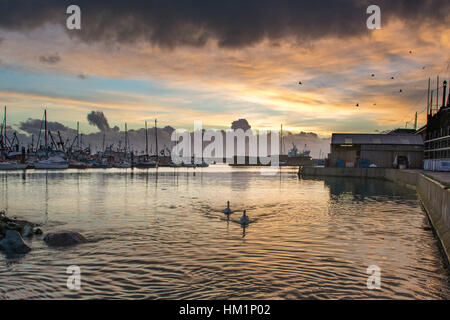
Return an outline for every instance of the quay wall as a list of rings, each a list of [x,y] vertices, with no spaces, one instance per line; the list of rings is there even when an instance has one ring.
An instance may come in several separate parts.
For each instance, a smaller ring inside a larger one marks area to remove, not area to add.
[[[381,179],[393,182],[416,189],[425,210],[444,251],[448,261],[450,262],[450,191],[447,187],[435,180],[428,177],[419,171],[409,170],[400,170],[385,168],[334,168],[312,167],[304,167],[299,169],[299,175],[319,177],[331,176],[332,177],[349,177],[362,178]]]

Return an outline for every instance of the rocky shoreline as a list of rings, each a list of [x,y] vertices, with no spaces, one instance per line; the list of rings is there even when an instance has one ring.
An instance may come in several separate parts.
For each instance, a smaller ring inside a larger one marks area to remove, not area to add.
[[[24,239],[30,239],[35,236],[40,236],[44,234],[39,224],[34,223],[24,220],[17,219],[16,217],[9,218],[4,211],[0,211],[0,251],[5,251],[6,253],[25,254],[31,251],[31,248]],[[49,233],[43,237],[43,241],[50,247],[65,247],[90,242],[83,236],[77,232],[65,231],[67,232]]]

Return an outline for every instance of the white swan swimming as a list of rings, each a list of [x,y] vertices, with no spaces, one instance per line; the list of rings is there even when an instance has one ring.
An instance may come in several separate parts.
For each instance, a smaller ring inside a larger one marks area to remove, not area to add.
[[[226,208],[223,210],[222,211],[226,216],[227,214],[227,216],[231,214],[232,212],[230,208],[230,203],[231,202],[227,201],[227,208]]]
[[[246,210],[244,210],[243,213],[242,217],[240,218],[240,222],[242,225],[246,225],[250,223],[250,219],[249,218],[246,214]]]

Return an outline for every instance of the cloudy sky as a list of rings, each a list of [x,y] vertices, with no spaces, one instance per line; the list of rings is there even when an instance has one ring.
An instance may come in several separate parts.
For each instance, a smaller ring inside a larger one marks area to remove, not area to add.
[[[411,128],[415,111],[419,112],[419,124],[423,124],[428,77],[432,77],[435,88],[438,73],[443,80],[450,77],[450,4],[449,0],[408,1],[404,0],[371,2],[362,0],[282,1],[252,0],[241,1],[185,0],[145,1],[52,1],[0,0],[0,104],[8,106],[9,122],[16,125],[29,118],[40,119],[45,106],[51,119],[74,129],[78,120],[86,133],[99,130],[88,123],[87,114],[94,110],[103,111],[111,126],[141,128],[145,120],[157,118],[160,124],[189,129],[195,120],[202,120],[206,128],[229,128],[232,121],[241,118],[247,119],[253,128],[278,128],[282,122],[285,130],[314,132],[325,138],[332,132],[375,132],[404,126],[408,120]],[[66,25],[66,7],[76,3],[81,9],[81,30],[67,30]],[[378,4],[381,8],[382,30],[367,30],[367,10],[369,4]]]

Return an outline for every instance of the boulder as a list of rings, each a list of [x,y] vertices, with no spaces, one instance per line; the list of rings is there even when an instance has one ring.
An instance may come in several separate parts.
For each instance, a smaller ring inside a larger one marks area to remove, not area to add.
[[[32,223],[28,221],[24,220],[17,219],[16,217],[11,218],[7,217],[4,211],[0,211],[0,233],[4,230],[13,230],[17,231],[23,235],[24,236],[30,235],[30,237],[33,233],[33,228],[34,228],[40,225],[38,224]]]
[[[0,242],[0,249],[1,249],[9,253],[14,253],[23,254],[28,253],[31,249],[24,241],[19,232],[15,230],[7,230],[4,238]]]
[[[3,238],[5,235],[7,229],[5,224],[4,223],[0,221],[0,238]]]
[[[27,224],[23,227],[22,234],[22,236],[25,237],[31,237],[33,234],[33,227],[31,225]]]
[[[6,224],[6,228],[9,230],[14,230],[20,232],[22,230],[22,226],[21,226],[14,222],[10,221],[9,220]]]
[[[85,243],[89,241],[86,238],[80,234],[76,232],[62,232],[60,233],[50,233],[45,236],[43,240],[47,243],[47,245],[54,247],[62,247],[75,245]]]

